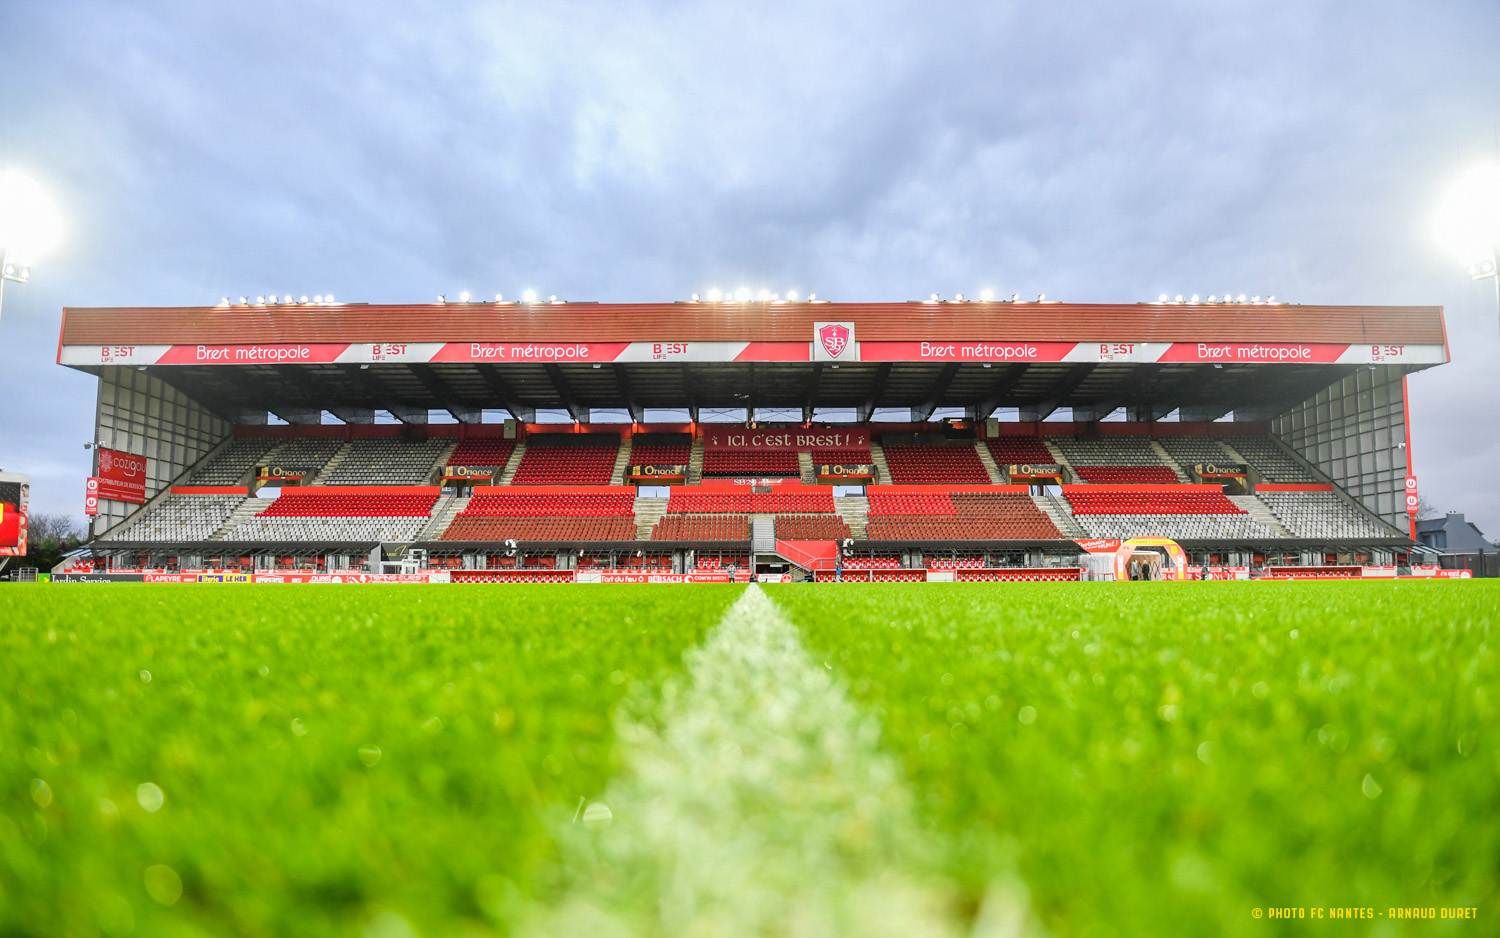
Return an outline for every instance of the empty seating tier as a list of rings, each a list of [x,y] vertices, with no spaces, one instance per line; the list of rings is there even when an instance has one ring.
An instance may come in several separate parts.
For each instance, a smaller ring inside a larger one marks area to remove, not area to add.
[[[458,517],[603,517],[634,516],[634,494],[630,492],[531,493],[524,490],[487,493],[473,496]]]
[[[509,461],[515,446],[514,441],[502,438],[481,438],[461,441],[448,459],[449,465],[472,467],[493,467],[497,469],[505,467]]]
[[[1089,537],[1126,539],[1143,536],[1159,536],[1182,540],[1263,539],[1267,540],[1282,537],[1278,531],[1254,519],[1248,514],[1151,514],[1081,514],[1075,518]]]
[[[1181,491],[1118,491],[1090,492],[1079,487],[1064,487],[1064,496],[1069,503],[1075,516],[1095,514],[1214,514],[1235,515],[1244,514],[1243,510],[1219,491],[1199,491],[1186,488]]]
[[[1256,497],[1266,504],[1295,538],[1318,538],[1351,539],[1400,537],[1401,533],[1371,519],[1341,499],[1334,492],[1275,492],[1257,491]]]
[[[868,465],[873,463],[872,451],[867,447],[845,447],[843,448],[820,448],[811,450],[810,455],[814,465],[833,465],[837,464]]]
[[[1185,469],[1200,464],[1211,464],[1222,465],[1235,463],[1239,461],[1214,439],[1200,436],[1160,436],[1157,442]]]
[[[634,465],[649,465],[684,466],[689,464],[691,453],[692,437],[687,434],[638,434],[631,439],[630,462]]]
[[[615,434],[537,434],[527,438],[525,452],[511,482],[518,485],[604,485],[610,482],[619,447],[619,438]]]
[[[745,515],[665,515],[652,530],[652,541],[748,541],[750,537],[750,521]]]
[[[1064,536],[1026,494],[1001,492],[903,493],[872,490],[868,494],[870,509],[866,533],[871,540],[1057,540]]]
[[[585,517],[540,517],[512,516],[506,517],[460,514],[446,529],[439,540],[448,541],[503,541],[509,539],[520,541],[627,541],[636,539],[636,528],[633,516]]]
[[[1175,472],[1164,466],[1091,466],[1075,467],[1076,474],[1087,483],[1098,484],[1177,484],[1179,480]]]
[[[704,456],[702,474],[706,477],[794,477],[801,475],[797,452],[788,450],[706,450]]]
[[[438,497],[437,491],[386,492],[328,491],[317,487],[307,488],[288,488],[264,510],[257,517],[428,517]]]
[[[948,446],[884,445],[884,452],[893,482],[899,484],[988,484],[991,480],[973,444]]]
[[[130,523],[123,529],[106,535],[108,540],[130,541],[179,542],[207,540],[233,513],[246,498],[243,494],[229,495],[223,494],[197,495],[170,494],[141,518]]]
[[[986,446],[998,466],[1025,464],[1054,464],[1057,460],[1040,439],[1028,437],[1013,437],[986,440]]]
[[[1241,455],[1266,481],[1276,483],[1313,483],[1323,481],[1298,461],[1286,453],[1275,441],[1265,436],[1238,436],[1224,438],[1224,442]]]
[[[835,508],[831,489],[826,487],[809,487],[805,490],[753,492],[736,489],[699,489],[688,487],[675,487],[670,494],[667,510],[671,514],[688,513],[833,513]]]
[[[775,520],[775,536],[781,540],[841,540],[852,535],[846,522],[838,516],[820,515],[802,515],[800,516],[778,516]]]
[[[190,485],[199,486],[224,486],[244,484],[251,472],[259,465],[263,464],[265,456],[286,441],[278,438],[243,438],[230,441],[225,448],[205,462],[202,467],[193,472]]]
[[[354,440],[336,465],[327,472],[319,484],[328,485],[420,485],[429,483],[437,461],[451,443],[451,439],[436,438],[423,441],[408,441],[392,438],[368,438]]]
[[[1106,467],[1162,467],[1166,465],[1152,446],[1149,438],[1134,436],[1112,436],[1089,439],[1077,439],[1069,437],[1050,438],[1052,442],[1075,468],[1091,466]]]

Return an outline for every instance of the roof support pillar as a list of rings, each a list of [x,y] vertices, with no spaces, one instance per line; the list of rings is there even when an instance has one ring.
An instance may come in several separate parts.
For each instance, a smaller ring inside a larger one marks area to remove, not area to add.
[[[482,409],[462,406],[450,406],[445,408],[458,422],[468,424],[478,424],[482,422]]]
[[[856,408],[856,416],[858,421],[862,423],[868,422],[872,417],[880,396],[887,384],[892,366],[892,362],[885,362],[880,365],[865,401]]]
[[[1066,402],[1074,390],[1086,380],[1096,367],[1093,363],[1073,365],[1066,375],[1054,385],[1051,392],[1055,396],[1048,400],[1022,406],[1020,410],[1020,419],[1024,422],[1040,422],[1053,413]]]
[[[1136,422],[1154,422],[1162,419],[1170,414],[1176,407],[1169,404],[1148,404],[1146,405],[1137,405],[1127,408],[1126,415],[1127,421]]]
[[[912,416],[913,422],[925,422],[929,420],[942,399],[947,393],[952,382],[960,367],[960,363],[951,363],[944,366],[933,384],[932,391],[928,398],[916,407],[912,408]]]
[[[496,366],[488,363],[480,363],[475,366],[479,375],[484,381],[494,399],[499,402],[512,417],[521,423],[535,423],[535,408],[521,402],[505,380]]]
[[[616,363],[611,366],[621,397],[633,421],[637,423],[644,423],[644,408],[637,399],[628,375],[624,365]]]
[[[1081,404],[1073,406],[1073,419],[1075,423],[1091,423],[1100,421],[1107,417],[1120,407],[1117,401],[1104,401],[1090,404]]]

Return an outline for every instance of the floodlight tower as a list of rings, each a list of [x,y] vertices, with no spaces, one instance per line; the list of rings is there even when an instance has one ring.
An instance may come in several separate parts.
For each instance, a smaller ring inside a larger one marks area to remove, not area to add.
[[[3,311],[3,289],[6,280],[24,284],[29,281],[32,259],[52,246],[58,236],[60,228],[58,217],[50,201],[36,181],[14,170],[0,171],[0,311]]]
[[[1497,315],[1500,315],[1500,164],[1490,164],[1474,168],[1460,177],[1450,190],[1442,206],[1439,216],[1440,236],[1466,261],[1470,262],[1469,271],[1472,280],[1491,279],[1495,281]]]

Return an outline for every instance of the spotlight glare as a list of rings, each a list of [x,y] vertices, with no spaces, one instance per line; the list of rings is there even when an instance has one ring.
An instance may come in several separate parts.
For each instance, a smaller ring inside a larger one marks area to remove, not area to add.
[[[980,295],[980,300],[987,303],[993,301],[995,297],[994,291],[990,289],[983,289]]]
[[[522,302],[528,304],[533,304],[537,302],[537,292],[533,289],[526,289],[522,295]]]

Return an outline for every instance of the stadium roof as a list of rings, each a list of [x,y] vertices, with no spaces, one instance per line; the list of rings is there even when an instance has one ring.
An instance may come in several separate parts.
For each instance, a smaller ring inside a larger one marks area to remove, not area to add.
[[[939,407],[961,407],[979,416],[1008,405],[1041,416],[1060,406],[1100,416],[1124,405],[1160,416],[1177,409],[1209,419],[1231,410],[1259,417],[1280,413],[1359,367],[1388,366],[1411,372],[1449,360],[1442,308],[1241,304],[1088,304],[987,302],[844,304],[822,302],[617,304],[547,303],[463,303],[420,305],[259,305],[198,308],[72,308],[64,311],[58,362],[96,374],[108,368],[144,369],[226,417],[269,412],[306,418],[309,409],[357,416],[376,410],[413,414],[440,408],[462,414],[501,408],[526,419],[538,409],[566,409],[584,420],[590,408],[629,410],[638,420],[643,408],[852,408],[866,417],[876,407],[909,407],[923,420]]]

